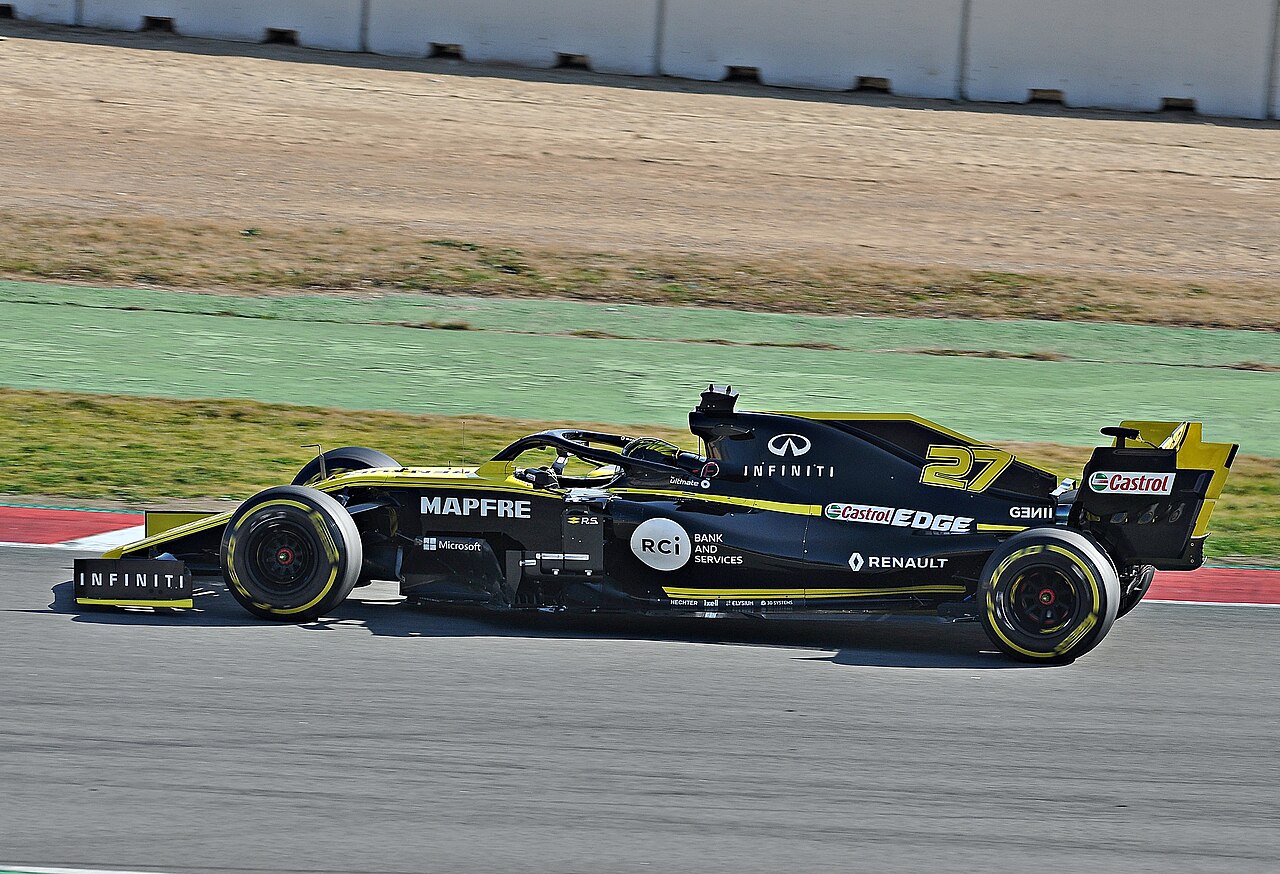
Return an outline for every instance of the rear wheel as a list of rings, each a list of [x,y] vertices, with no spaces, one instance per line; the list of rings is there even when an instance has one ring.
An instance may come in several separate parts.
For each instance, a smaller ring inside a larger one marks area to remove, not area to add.
[[[362,543],[354,521],[344,507],[327,494],[303,486],[283,486],[265,490],[242,504],[227,525],[221,548],[222,567],[229,591],[241,605],[258,617],[280,621],[308,622],[332,610],[352,592],[363,562]]]
[[[352,446],[330,450],[314,458],[303,467],[294,478],[293,485],[312,485],[337,474],[360,470],[376,468],[398,468],[402,466],[393,458],[382,452],[364,447]]]
[[[1040,663],[1066,663],[1089,651],[1100,642],[1114,622],[1120,603],[1120,587],[1115,565],[1095,542],[1076,531],[1041,528],[1027,531],[1008,539],[991,557],[982,571],[980,615],[986,632],[996,647],[1017,660]]]

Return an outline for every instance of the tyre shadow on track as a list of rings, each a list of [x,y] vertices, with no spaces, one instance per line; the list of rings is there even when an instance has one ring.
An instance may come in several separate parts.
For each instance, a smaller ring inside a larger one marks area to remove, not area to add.
[[[141,608],[86,607],[75,604],[70,580],[54,586],[50,611],[70,615],[75,622],[128,626],[190,627],[253,627],[265,633],[287,629],[320,632],[360,626],[374,636],[405,637],[514,637],[551,640],[580,639],[635,640],[829,651],[830,655],[798,654],[792,659],[847,666],[952,669],[997,669],[1045,667],[1014,662],[994,651],[977,623],[950,623],[931,618],[869,616],[865,619],[711,619],[625,615],[571,615],[534,612],[491,613],[478,608],[409,605],[390,588],[378,585],[358,590],[330,615],[309,623],[286,625],[263,621],[247,614],[218,581],[198,582],[194,609],[172,610]]]

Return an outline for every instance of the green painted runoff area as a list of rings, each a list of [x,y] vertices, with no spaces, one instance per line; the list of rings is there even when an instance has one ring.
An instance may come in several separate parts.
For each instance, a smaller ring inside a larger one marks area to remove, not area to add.
[[[349,298],[328,295],[244,296],[145,289],[105,289],[0,280],[0,301],[153,310],[283,320],[379,324],[449,325],[477,330],[546,334],[599,333],[621,338],[704,341],[743,344],[833,346],[852,351],[888,351],[939,350],[1063,355],[1075,360],[1224,367],[1253,361],[1280,366],[1280,335],[1255,331],[1169,328],[1096,323],[824,316],[746,312],[737,310],[543,300],[465,297],[451,295],[395,293],[374,297]]]
[[[1280,366],[1280,336],[1274,333],[1049,322],[928,320],[762,314],[722,310],[407,294],[355,299],[324,295],[253,297],[126,289],[95,289],[3,281],[0,285],[0,384],[15,387],[179,397],[243,397],[275,402],[452,414],[475,413],[556,420],[679,425],[707,381],[731,382],[743,392],[743,407],[916,412],[983,439],[1017,439],[1089,445],[1098,439],[1097,428],[1127,418],[1194,419],[1206,421],[1206,438],[1240,442],[1246,453],[1280,457],[1280,373],[1234,368],[1244,363]],[[925,354],[906,350],[944,350],[1063,357],[1070,360],[1028,360]],[[455,329],[401,327],[399,322]]]

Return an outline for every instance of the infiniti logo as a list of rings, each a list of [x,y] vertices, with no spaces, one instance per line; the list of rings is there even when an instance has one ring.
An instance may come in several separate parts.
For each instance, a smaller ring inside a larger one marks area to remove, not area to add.
[[[770,439],[767,445],[770,452],[775,455],[784,457],[788,456],[799,457],[808,453],[811,448],[811,440],[799,434],[779,434]]]

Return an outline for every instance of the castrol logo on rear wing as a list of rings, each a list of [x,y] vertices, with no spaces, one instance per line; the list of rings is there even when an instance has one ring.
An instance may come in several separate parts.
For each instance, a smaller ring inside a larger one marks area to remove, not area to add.
[[[1154,474],[1150,473],[1102,471],[1094,471],[1089,478],[1089,486],[1092,491],[1104,494],[1171,495],[1175,477],[1174,473]]]

